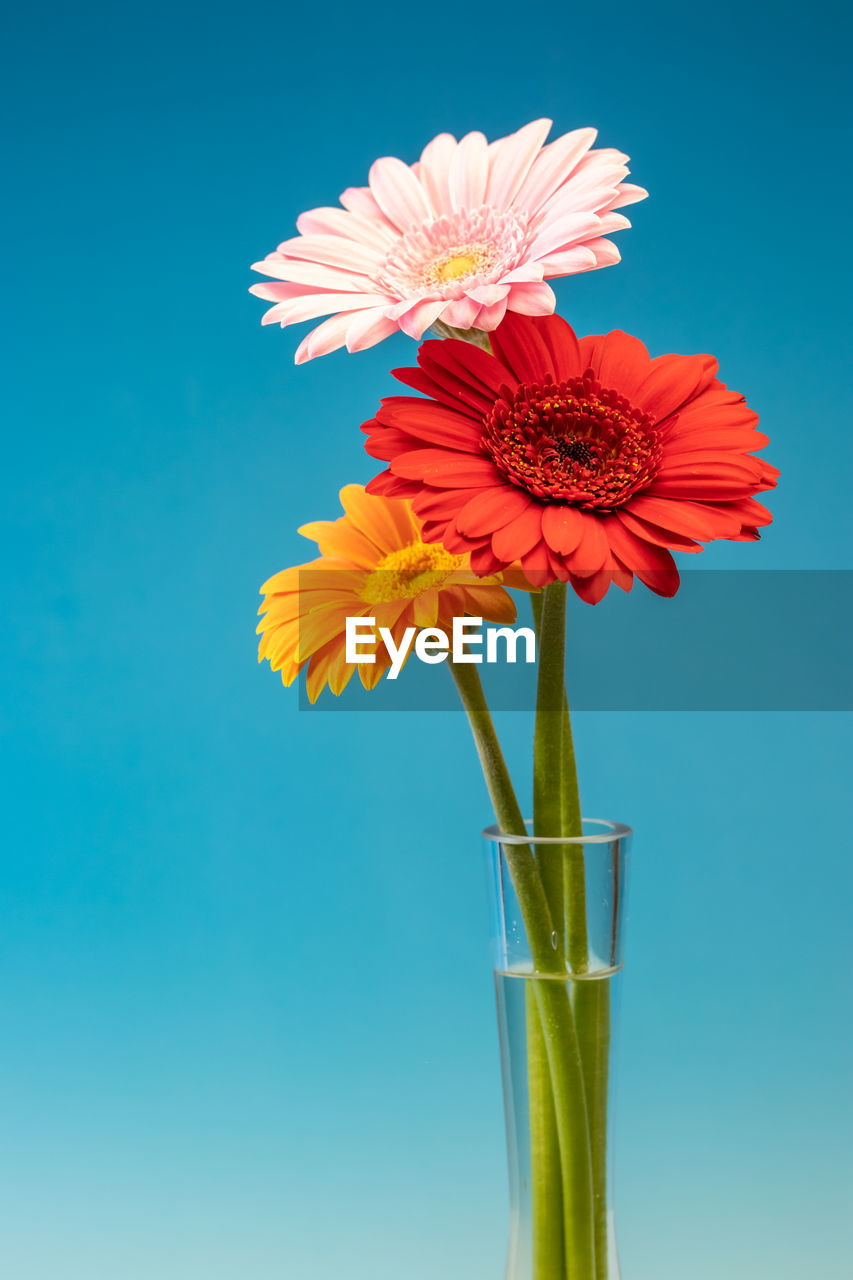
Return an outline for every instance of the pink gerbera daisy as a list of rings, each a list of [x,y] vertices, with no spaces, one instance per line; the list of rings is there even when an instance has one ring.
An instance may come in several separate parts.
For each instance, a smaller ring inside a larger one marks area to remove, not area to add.
[[[555,295],[545,280],[617,263],[621,255],[606,235],[631,225],[616,209],[646,197],[646,190],[626,182],[628,157],[615,149],[592,149],[597,130],[586,128],[573,131],[544,146],[552,121],[539,119],[490,145],[482,133],[471,132],[458,142],[450,133],[437,135],[412,167],[391,156],[377,160],[370,169],[368,187],[346,189],[339,199],[344,208],[318,208],[302,214],[296,222],[299,233],[252,268],[276,280],[252,286],[251,292],[274,303],[261,322],[285,325],[331,316],[311,331],[296,350],[297,364],[345,345],[351,353],[372,346],[399,328],[418,341],[430,326],[493,331],[508,310],[528,315],[548,315],[555,310]]]

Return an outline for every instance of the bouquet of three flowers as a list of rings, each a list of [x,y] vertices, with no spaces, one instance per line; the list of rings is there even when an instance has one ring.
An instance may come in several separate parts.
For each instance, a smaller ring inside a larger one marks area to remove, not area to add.
[[[343,516],[299,529],[318,544],[319,557],[274,575],[263,587],[260,653],[289,685],[304,668],[311,702],[326,688],[339,695],[356,672],[368,691],[405,661],[413,634],[447,630],[463,616],[505,625],[516,620],[515,590],[530,600],[539,650],[533,744],[532,819],[526,820],[505,763],[475,662],[457,651],[444,654],[471,726],[497,821],[485,834],[493,872],[494,938],[510,1157],[511,1218],[508,1280],[614,1280],[618,1273],[608,1187],[611,991],[622,964],[622,918],[630,829],[619,823],[585,821],[581,814],[565,678],[566,611],[569,588],[581,608],[639,583],[664,597],[679,590],[674,553],[697,553],[713,540],[754,541],[772,517],[756,496],[775,486],[777,471],[757,453],[767,442],[742,394],[727,388],[711,355],[651,355],[639,339],[621,331],[582,337],[558,314],[549,279],[616,264],[620,256],[609,235],[630,225],[619,209],[647,195],[628,181],[627,156],[595,145],[595,131],[581,128],[547,143],[550,121],[538,121],[490,144],[481,133],[435,137],[412,166],[391,157],[375,161],[366,187],[347,188],[336,206],[301,214],[297,234],[255,267],[273,280],[252,287],[272,304],[263,323],[321,320],[296,349],[297,364],[343,347],[355,353],[400,330],[420,343],[414,364],[391,371],[407,393],[385,396],[363,429],[367,453],[381,465],[368,485],[342,487]],[[368,653],[349,644],[353,622],[387,641]]]

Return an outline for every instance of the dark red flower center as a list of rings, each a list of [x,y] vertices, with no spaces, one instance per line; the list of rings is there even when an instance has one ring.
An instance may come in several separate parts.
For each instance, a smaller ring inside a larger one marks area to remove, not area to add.
[[[494,405],[484,422],[483,448],[507,479],[539,499],[565,502],[587,509],[608,509],[620,506],[633,494],[651,482],[659,466],[663,448],[653,420],[618,393],[601,386],[590,368],[583,376],[562,383],[522,384],[513,392],[507,391]]]

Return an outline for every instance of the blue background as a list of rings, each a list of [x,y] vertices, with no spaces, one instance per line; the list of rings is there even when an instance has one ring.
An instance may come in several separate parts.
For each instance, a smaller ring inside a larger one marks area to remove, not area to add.
[[[499,136],[542,114],[561,131],[591,123],[633,159],[633,176],[653,193],[618,239],[624,264],[559,285],[560,309],[585,332],[621,325],[659,351],[711,351],[760,413],[783,479],[771,502],[777,520],[761,545],[720,545],[705,554],[709,566],[849,568],[848,250],[842,228],[849,167],[842,135],[847,34],[841,7],[739,4],[400,6],[151,3],[73,5],[35,3],[11,13],[3,80],[7,125],[4,513],[3,836],[0,942],[0,1272],[11,1280],[495,1279],[502,1274],[506,1212],[502,1118],[478,833],[489,808],[460,715],[308,714],[255,657],[256,585],[309,552],[295,526],[336,515],[339,485],[373,474],[357,429],[413,348],[401,335],[356,358],[339,353],[294,370],[297,331],[261,330],[248,265],[289,234],[300,210],[331,202],[382,153],[412,159],[439,129]],[[848,719],[838,714],[581,714],[576,726],[586,812],[626,820],[637,829],[623,1018],[617,1176],[625,1280],[840,1280],[849,1265],[850,1120]],[[523,777],[530,749],[527,718],[507,713],[499,722],[514,767]],[[731,645],[750,646],[732,618]]]

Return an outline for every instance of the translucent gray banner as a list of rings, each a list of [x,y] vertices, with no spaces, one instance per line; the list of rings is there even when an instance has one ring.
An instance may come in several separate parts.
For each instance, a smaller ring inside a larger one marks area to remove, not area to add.
[[[853,570],[683,571],[681,589],[673,599],[659,598],[638,583],[628,595],[614,587],[597,606],[586,605],[569,592],[566,674],[570,701],[575,710],[624,711],[828,711],[853,709],[850,644],[853,621]],[[327,711],[430,711],[459,709],[458,697],[446,663],[426,665],[412,653],[395,681],[385,677],[368,693],[356,674],[338,698],[325,689],[312,708],[300,677],[300,708]],[[512,666],[503,659],[504,645],[498,646],[502,661],[477,667],[492,710],[532,710],[535,704],[535,667],[524,663],[524,643],[519,643],[519,660]],[[520,615],[515,626],[532,626],[529,600],[521,592],[514,592]]]

